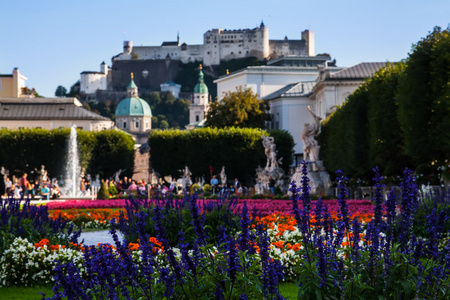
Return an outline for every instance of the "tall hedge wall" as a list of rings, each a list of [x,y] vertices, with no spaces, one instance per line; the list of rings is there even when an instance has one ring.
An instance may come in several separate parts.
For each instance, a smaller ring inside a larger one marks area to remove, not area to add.
[[[219,129],[215,128],[206,128],[189,131],[173,130],[152,131],[149,137],[150,155],[150,162],[153,169],[163,176],[171,175],[177,178],[182,174],[178,171],[187,165],[195,178],[204,175],[207,181],[210,177],[210,165],[217,175],[225,165],[228,180],[237,177],[242,181],[251,181],[255,174],[255,169],[260,165],[265,167],[266,159],[261,138],[262,134],[269,135],[269,133],[260,129],[236,128]],[[287,170],[292,161],[294,143],[291,135],[285,131],[271,131],[271,135],[274,136],[278,151],[278,156],[284,158],[282,167]]]
[[[438,167],[447,164],[450,154],[450,54],[450,29],[443,30],[436,28],[429,35],[414,46],[412,52],[404,63],[389,66],[379,71],[352,94],[342,106],[323,122],[322,133],[319,138],[323,160],[330,171],[341,169],[350,177],[371,178],[371,169],[376,166],[380,167],[385,175],[400,175],[405,166],[425,175],[422,182],[438,183]]]
[[[26,171],[32,179],[35,169],[39,170],[43,164],[50,177],[58,177],[64,174],[65,159],[67,151],[70,129],[57,129],[53,130],[37,129],[9,130],[3,128],[0,132],[0,166],[3,166],[10,171],[11,175],[21,176]],[[132,175],[134,164],[134,142],[130,135],[116,130],[109,130],[98,132],[90,132],[78,130],[78,142],[81,165],[86,168],[86,173],[94,175],[99,174],[103,179],[112,176],[118,169],[125,169],[128,175]]]

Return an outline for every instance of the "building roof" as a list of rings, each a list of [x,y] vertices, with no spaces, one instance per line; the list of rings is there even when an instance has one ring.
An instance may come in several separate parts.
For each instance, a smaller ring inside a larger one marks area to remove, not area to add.
[[[177,41],[164,41],[161,46],[177,46],[179,45]]]
[[[308,81],[304,82],[300,82],[286,85],[286,86],[264,97],[264,100],[268,100],[275,99],[283,97],[304,97],[310,95],[313,88],[316,83],[315,81]]]
[[[330,74],[329,80],[338,79],[362,79],[370,77],[376,72],[388,64],[384,62],[372,62],[370,63],[361,63],[332,74]]]
[[[115,113],[116,116],[152,116],[152,112],[150,107],[148,103],[144,100],[140,98],[134,97],[129,97],[120,101],[116,108]]]
[[[193,123],[191,123],[187,125],[185,125],[185,128],[189,130],[196,128],[202,128],[206,126],[206,119],[204,119]]]
[[[0,119],[3,120],[88,120],[111,121],[110,119],[90,111],[82,107],[81,103],[75,98],[0,98]]]

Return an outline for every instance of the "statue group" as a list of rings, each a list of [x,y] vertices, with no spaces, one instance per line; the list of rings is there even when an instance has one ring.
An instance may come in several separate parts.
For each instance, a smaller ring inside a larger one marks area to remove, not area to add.
[[[283,169],[279,167],[282,162],[282,157],[277,160],[277,154],[276,145],[273,137],[262,135],[261,137],[263,146],[265,150],[265,154],[267,159],[266,165],[264,169],[259,166],[256,170],[256,176],[255,193],[260,194],[266,194],[269,188],[269,177],[273,178],[275,182],[275,187],[279,187],[282,193],[286,193],[288,188],[285,179],[285,173]]]
[[[308,172],[309,184],[311,188],[311,194],[315,195],[330,194],[331,182],[329,175],[324,167],[323,162],[319,160],[319,154],[320,146],[315,138],[321,133],[321,123],[320,125],[321,118],[313,112],[309,105],[307,108],[313,118],[313,123],[305,123],[301,136],[301,140],[303,144],[303,160],[308,162]],[[295,180],[296,184],[299,185],[301,178],[301,166],[297,166],[291,180]]]

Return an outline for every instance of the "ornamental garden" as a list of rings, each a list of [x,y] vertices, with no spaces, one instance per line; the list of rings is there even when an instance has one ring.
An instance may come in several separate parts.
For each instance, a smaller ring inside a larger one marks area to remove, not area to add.
[[[72,200],[33,204],[29,201],[10,198],[1,198],[0,243],[0,296],[15,299],[450,299],[450,167],[449,163],[450,143],[449,61],[450,41],[448,31],[437,28],[415,46],[406,61],[382,69],[350,96],[344,105],[322,123],[322,133],[318,138],[324,163],[333,181],[334,195],[312,195],[307,162],[300,163],[298,180],[289,182],[289,193],[282,195],[237,196],[226,191],[212,196],[209,189],[188,189],[179,195],[155,192],[151,196],[137,195],[109,197],[108,192],[103,200]],[[189,132],[177,130],[153,131],[149,137],[151,166],[162,174],[175,176],[188,164],[193,177],[201,177],[203,172],[227,166],[227,176],[246,182],[265,161],[261,134],[273,137],[286,172],[291,164],[293,141],[289,133],[251,128],[208,128]],[[48,131],[42,129],[11,131],[1,129],[0,134],[0,164],[10,170],[27,170],[45,164],[50,175],[58,177],[63,171],[64,149],[70,131],[64,129]],[[119,131],[87,132],[79,131],[78,142],[81,166],[90,174],[99,174],[101,178],[111,178],[119,169],[126,170],[121,176],[132,176],[134,143],[131,137]],[[114,242],[109,244],[86,245],[80,237],[81,231],[108,230]],[[349,190],[362,184],[373,188],[372,196],[354,200]]]
[[[325,298],[385,298],[404,299],[422,298],[447,299],[450,285],[449,194],[425,194],[417,188],[415,175],[409,170],[404,171],[399,195],[393,189],[386,198],[382,196],[383,180],[378,169],[374,170],[375,198],[370,200],[348,200],[347,178],[341,173],[337,174],[338,198],[333,200],[311,199],[305,162],[301,182],[291,183],[291,200],[238,199],[232,195],[224,195],[218,199],[207,199],[196,193],[177,197],[158,195],[151,199],[139,198],[108,200],[77,200],[36,205],[10,198],[2,201],[0,279],[2,290],[7,291],[14,286],[39,293],[36,289],[44,290],[44,299],[242,299]],[[111,244],[85,245],[79,240],[80,231],[91,228],[108,228],[115,242]],[[118,230],[125,236],[119,241]]]

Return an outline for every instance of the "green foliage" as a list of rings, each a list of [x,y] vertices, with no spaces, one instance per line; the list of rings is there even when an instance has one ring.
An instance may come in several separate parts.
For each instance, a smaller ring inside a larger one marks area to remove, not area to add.
[[[65,97],[67,93],[67,89],[64,87],[60,85],[61,86],[58,86],[55,92],[55,96],[58,97]]]
[[[204,184],[203,189],[203,190],[206,194],[207,191],[208,193],[211,192],[212,188],[211,190],[211,185],[209,184]]]
[[[405,70],[399,83],[397,96],[399,116],[399,122],[403,132],[405,153],[413,159],[416,164],[421,162],[430,163],[434,161],[442,162],[447,159],[450,152],[450,47],[449,29],[443,31],[437,26],[430,34],[415,45],[407,61]]]
[[[179,202],[174,206],[168,205],[163,209],[164,216],[162,223],[166,230],[165,233],[169,242],[172,247],[178,247],[180,236],[180,230],[183,230],[185,234],[185,239],[192,247],[196,234],[192,225],[193,220],[189,206],[188,201],[178,200]],[[215,206],[205,214],[204,228],[209,238],[208,243],[216,244],[219,236],[219,230],[222,225],[227,230],[227,234],[233,235],[237,233],[239,229],[239,223],[240,217],[232,213],[232,211],[229,207],[228,202],[223,205],[219,205]],[[154,206],[139,208],[139,211],[145,214],[145,230],[149,237],[156,237],[158,233],[155,228],[155,221],[153,220],[154,212]],[[128,242],[136,242],[139,237],[137,228],[139,220],[135,212],[131,215],[128,211],[128,229],[124,234]]]
[[[110,182],[109,185],[108,189],[109,195],[113,196],[117,196],[118,194],[118,192],[116,188],[112,182]]]
[[[65,170],[68,141],[70,130],[66,128],[50,130],[40,129],[34,129],[10,130],[4,129],[0,130],[0,164],[10,171],[11,175],[21,176],[24,172],[28,173],[30,180],[32,180],[38,176],[37,172],[44,165],[50,177],[58,177],[64,174]],[[81,166],[85,168],[87,173],[94,175],[99,174],[105,177],[111,177],[118,169],[126,169],[125,173],[131,176],[134,164],[134,142],[131,136],[123,132],[114,130],[107,130],[99,132],[91,132],[78,130],[78,142]]]
[[[100,188],[97,194],[97,199],[102,200],[104,200],[109,199],[109,190],[105,182],[105,181],[102,180]]]
[[[115,120],[115,111],[117,106],[117,102],[112,102],[108,100],[108,101],[104,102],[92,103],[94,102],[88,103],[86,103],[84,107],[85,108],[96,113],[101,115],[102,116]]]
[[[80,93],[80,82],[79,80],[74,84],[72,85],[69,92],[66,96],[69,97],[75,97],[79,99],[81,98]]]
[[[281,166],[287,174],[289,170],[289,167],[292,165],[295,151],[294,152],[295,143],[293,138],[291,134],[286,130],[277,129],[267,130],[267,131],[274,139],[278,153],[277,158],[283,158]]]
[[[318,139],[321,146],[321,155],[328,169],[333,172],[339,168],[349,176],[370,178],[370,170],[377,164],[386,175],[398,175],[405,166],[415,169],[421,164],[428,165],[430,174],[426,174],[425,179],[437,182],[437,176],[433,177],[430,173],[436,173],[436,166],[443,165],[450,152],[450,42],[449,29],[442,31],[437,27],[431,33],[414,47],[406,62],[388,66],[378,72],[351,95],[346,102],[323,123],[322,132]]]
[[[186,99],[176,99],[171,92],[151,92],[151,93],[142,95],[142,99],[146,100],[149,104],[151,108],[153,116],[157,116],[152,118],[152,129],[166,129],[170,128],[175,129],[184,129],[184,126],[189,123],[189,109],[190,101]]]
[[[214,128],[204,128],[190,131],[173,130],[157,131],[152,131],[149,136],[150,154],[150,165],[162,176],[180,177],[180,169],[187,165],[191,171],[194,177],[206,176],[208,182],[210,174],[210,165],[215,170],[219,171],[225,165],[228,178],[238,178],[243,182],[249,177],[253,177],[257,166],[265,164],[266,160],[262,143],[261,136],[270,134],[259,129],[237,128],[218,129]],[[287,168],[292,155],[293,139],[287,131],[274,130],[269,133],[274,136],[279,156],[284,158],[282,167]]]
[[[134,140],[130,135],[120,131],[112,130],[106,130],[95,133],[97,141],[96,146],[93,150],[90,166],[87,173],[94,174],[99,174],[101,178],[109,178],[120,169],[124,170],[124,176],[130,176],[133,174],[134,164]]]
[[[265,124],[264,123],[267,118],[266,112],[269,108],[267,103],[261,100],[259,100],[257,94],[252,91],[252,89],[243,89],[240,85],[235,92],[227,92],[222,99],[211,103],[207,115],[206,126],[222,128],[233,126],[238,127],[263,128]]]

